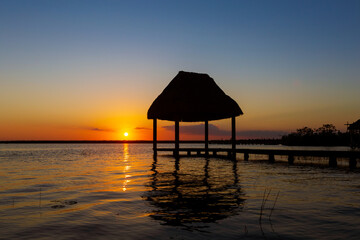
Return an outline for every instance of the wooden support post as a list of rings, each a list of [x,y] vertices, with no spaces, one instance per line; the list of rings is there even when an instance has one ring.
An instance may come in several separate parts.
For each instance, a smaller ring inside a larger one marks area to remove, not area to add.
[[[249,159],[249,154],[250,153],[246,152],[244,154],[244,161],[248,161]]]
[[[269,161],[270,163],[274,163],[275,161],[274,155],[273,154],[269,154]]]
[[[337,167],[337,160],[335,156],[330,156],[329,159],[329,166],[332,167]]]
[[[191,151],[187,151],[187,155],[190,156],[191,156]]]
[[[231,119],[232,125],[231,123],[232,127],[232,152],[231,156],[232,160],[235,160],[236,158],[236,117],[232,117],[232,121]]]
[[[200,156],[201,155],[201,151],[199,149],[197,152],[197,156]]]
[[[208,151],[208,122],[206,119],[205,124],[205,154],[207,157],[209,152]]]
[[[291,166],[294,162],[294,156],[289,154],[288,157],[288,162]]]
[[[233,117],[232,116],[232,121],[231,119],[232,125],[231,123],[232,127],[232,149],[235,154],[236,144],[236,123],[235,119],[237,118]]]
[[[217,156],[217,151],[214,150],[213,152],[213,156]]]
[[[356,157],[350,157],[349,162],[349,168],[353,169],[356,168],[357,162]]]
[[[174,154],[175,156],[179,156],[179,121],[175,121],[175,149]]]
[[[157,120],[155,117],[153,120],[153,150],[155,157],[157,154]]]

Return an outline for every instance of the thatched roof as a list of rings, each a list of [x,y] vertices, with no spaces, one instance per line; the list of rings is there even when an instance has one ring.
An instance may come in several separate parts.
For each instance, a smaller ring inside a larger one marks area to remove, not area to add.
[[[191,122],[222,119],[242,115],[243,113],[237,103],[223,92],[209,75],[204,74],[180,71],[163,91],[155,100],[150,107],[147,115],[149,119],[157,119],[174,121]]]
[[[355,122],[349,125],[348,130],[360,130],[360,119]]]

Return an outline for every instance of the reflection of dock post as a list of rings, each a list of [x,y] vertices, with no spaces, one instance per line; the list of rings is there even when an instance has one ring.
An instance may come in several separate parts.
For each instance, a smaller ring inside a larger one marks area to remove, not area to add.
[[[209,153],[208,148],[208,120],[206,120],[205,123],[205,156],[208,156]]]
[[[174,154],[175,156],[179,156],[179,122],[177,119],[175,122],[175,149]]]
[[[237,205],[239,206],[241,202],[242,202],[240,197],[241,195],[241,191],[240,191],[238,175],[237,170],[237,161],[234,161],[233,164],[234,183],[233,184],[236,190],[235,194],[233,195],[235,196]]]
[[[154,154],[156,157],[157,153],[157,120],[155,117],[153,120],[153,148]]]
[[[145,184],[151,188],[146,193],[142,195],[143,199],[149,202],[151,208],[148,216],[169,226],[177,226],[192,230],[201,230],[203,224],[215,223],[228,217],[236,215],[242,210],[245,200],[243,197],[245,195],[241,190],[238,173],[237,162],[232,162],[232,172],[231,170],[231,164],[224,164],[230,168],[221,172],[225,175],[221,175],[213,171],[210,164],[210,158],[204,158],[205,162],[200,160],[198,164],[204,163],[203,172],[198,167],[200,166],[194,166],[198,173],[193,175],[185,162],[184,166],[180,165],[180,157],[174,157],[174,166],[170,169],[161,169],[157,172],[158,161],[155,156],[151,170],[152,172],[148,184]],[[214,177],[210,177],[211,173],[215,173]]]
[[[157,186],[156,186],[158,171],[156,170],[157,162],[157,157],[155,154],[153,157],[153,161],[151,171],[153,172],[152,176],[152,180],[151,184],[153,191],[156,191],[157,190]]]
[[[153,161],[151,170],[155,172],[157,172],[156,169],[157,161],[157,157],[155,154],[153,157]]]

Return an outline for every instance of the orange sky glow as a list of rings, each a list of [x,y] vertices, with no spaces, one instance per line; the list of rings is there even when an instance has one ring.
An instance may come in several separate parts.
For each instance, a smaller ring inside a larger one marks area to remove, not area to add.
[[[0,33],[0,140],[152,140],[152,121],[147,119],[147,111],[151,104],[180,70],[209,74],[224,92],[235,100],[244,112],[243,116],[237,117],[237,138],[278,137],[302,127],[318,128],[324,124],[334,124],[340,131],[346,131],[346,122],[352,123],[360,118],[360,43],[360,15],[355,2],[344,4],[340,1],[332,4],[297,1],[285,1],[280,5],[265,1],[260,4],[250,2],[234,1],[225,5],[220,1],[215,1],[211,4],[166,2],[149,4],[142,8],[131,2],[112,2],[93,4],[49,1],[45,4],[22,4],[17,1],[7,1],[0,8],[0,22],[2,27]],[[199,140],[204,138],[201,131],[202,123],[180,123],[180,139]],[[230,119],[211,122],[210,139],[230,139]],[[158,140],[173,140],[172,122],[158,120]],[[130,133],[126,138],[124,132]]]

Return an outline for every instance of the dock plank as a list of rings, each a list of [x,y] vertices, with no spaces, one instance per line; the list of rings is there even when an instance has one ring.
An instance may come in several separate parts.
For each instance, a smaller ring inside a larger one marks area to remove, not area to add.
[[[275,160],[274,156],[288,156],[288,160],[289,164],[294,164],[294,157],[324,157],[329,158],[329,166],[333,167],[337,167],[337,158],[349,158],[349,168],[356,168],[357,159],[360,159],[360,151],[351,151],[317,150],[301,150],[279,149],[257,149],[243,148],[239,149],[223,148],[208,148],[208,152],[213,152],[212,156],[217,156],[218,153],[224,153],[228,156],[234,158],[234,152],[244,154],[244,159],[245,161],[249,160],[249,154],[269,155],[269,162],[274,162]],[[206,154],[206,150],[203,148],[179,148],[179,153],[184,153],[188,156],[192,156],[193,152],[194,154],[193,156],[202,156]],[[174,152],[175,148],[157,148],[156,151],[161,152]]]

